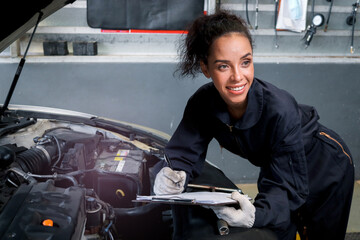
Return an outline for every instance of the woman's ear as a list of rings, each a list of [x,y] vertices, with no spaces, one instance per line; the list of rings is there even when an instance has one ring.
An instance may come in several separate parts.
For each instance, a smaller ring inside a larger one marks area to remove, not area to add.
[[[206,78],[210,78],[210,76],[207,65],[202,61],[200,61],[200,65],[202,73],[204,74]]]

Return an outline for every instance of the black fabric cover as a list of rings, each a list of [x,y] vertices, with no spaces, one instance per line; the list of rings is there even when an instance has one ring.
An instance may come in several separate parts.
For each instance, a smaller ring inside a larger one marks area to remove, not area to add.
[[[238,189],[238,188],[219,168],[215,167],[207,162],[205,160],[201,175],[194,179],[192,179],[190,183],[194,184],[210,186],[225,188],[234,189]]]
[[[172,240],[236,240],[276,240],[277,238],[275,234],[271,230],[254,228],[249,229],[234,227],[229,228],[230,232],[229,235],[221,236],[218,231],[216,223],[218,219],[212,210],[210,209],[199,206],[173,205],[172,207],[174,231]],[[193,180],[189,183],[227,188],[238,189],[238,188],[221,170],[211,165],[207,162],[205,162],[200,176]]]
[[[204,0],[87,0],[87,21],[89,26],[93,28],[112,29],[116,30],[123,29],[165,30],[185,30],[187,25],[204,12]]]

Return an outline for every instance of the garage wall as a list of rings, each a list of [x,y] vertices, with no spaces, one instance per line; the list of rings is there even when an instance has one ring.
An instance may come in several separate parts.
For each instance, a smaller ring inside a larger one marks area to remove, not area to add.
[[[70,109],[140,124],[160,130],[169,134],[173,133],[181,118],[187,100],[197,88],[209,80],[201,76],[196,79],[177,79],[173,78],[173,72],[176,67],[176,63],[29,63],[25,66],[12,100],[14,104],[28,104]],[[360,83],[359,79],[360,69],[357,64],[284,64],[255,63],[255,76],[268,81],[290,92],[301,103],[316,106],[321,118],[320,122],[338,132],[345,140],[351,149],[357,169],[356,175],[359,180],[360,152]],[[207,158],[224,170],[227,175],[237,183],[244,182],[255,182],[258,175],[258,169],[242,159],[229,153],[225,150],[221,152],[218,143],[213,141],[210,146]],[[0,64],[0,102],[4,101],[13,76],[16,70],[16,64]]]
[[[177,34],[148,34],[101,31],[101,29],[91,28],[87,25],[86,12],[86,0],[77,0],[41,22],[29,53],[31,55],[43,55],[42,41],[67,41],[71,58],[72,50],[72,43],[78,41],[96,41],[98,44],[98,54],[102,56],[113,56],[146,55],[169,57],[176,57],[176,45],[181,37]],[[346,18],[351,14],[355,0],[350,0],[334,1],[332,12],[327,32],[324,32],[324,25],[318,28],[316,33],[309,47],[305,49],[303,37],[305,33],[298,33],[286,31],[278,31],[277,42],[280,48],[275,48],[275,33],[273,28],[274,18],[274,6],[275,1],[263,0],[259,0],[258,10],[258,30],[252,29],[251,32],[255,40],[254,48],[256,56],[263,57],[324,57],[340,58],[345,57],[358,58],[360,55],[360,44],[358,40],[360,35],[360,24],[355,24],[355,53],[350,54],[351,31],[352,27],[346,24]],[[246,0],[221,0],[220,9],[226,9],[246,19],[245,4]],[[316,0],[315,13],[321,13],[327,18],[330,3],[326,0]],[[249,1],[249,19],[252,26],[255,22],[255,17],[256,1]],[[307,24],[311,23],[311,8],[313,0],[308,0],[307,17]],[[21,39],[21,52],[24,52],[29,35]],[[214,8],[216,0],[206,0],[210,9]]]

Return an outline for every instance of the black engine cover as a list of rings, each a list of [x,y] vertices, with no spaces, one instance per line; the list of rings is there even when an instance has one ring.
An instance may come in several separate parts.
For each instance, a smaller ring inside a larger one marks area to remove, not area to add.
[[[12,197],[0,214],[0,239],[57,239],[61,240],[68,239],[80,239],[83,233],[86,219],[85,206],[85,194],[83,189],[76,187],[63,188],[55,187],[53,180],[48,180],[47,182],[30,185],[21,185],[17,191]],[[43,221],[50,218],[53,222],[53,226],[44,226]]]

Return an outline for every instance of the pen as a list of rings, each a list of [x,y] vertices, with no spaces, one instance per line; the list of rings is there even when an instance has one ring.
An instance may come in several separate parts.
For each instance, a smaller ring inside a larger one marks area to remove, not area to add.
[[[164,153],[164,158],[168,166],[171,170],[174,170],[171,162],[166,153]],[[177,187],[180,187],[180,183],[178,182],[174,182]]]
[[[243,191],[240,189],[236,189],[226,188],[211,186],[204,185],[192,184],[189,183],[187,186],[187,187],[203,189],[207,189],[211,191],[229,192],[233,192],[235,191],[239,192],[239,193],[244,195]]]
[[[188,199],[172,198],[165,198],[157,197],[155,198],[156,197],[152,198],[152,201],[169,202],[167,203],[193,203],[196,201],[193,199]]]
[[[169,168],[171,168],[173,171],[173,167],[172,164],[167,155],[168,154],[164,154],[164,158]]]

